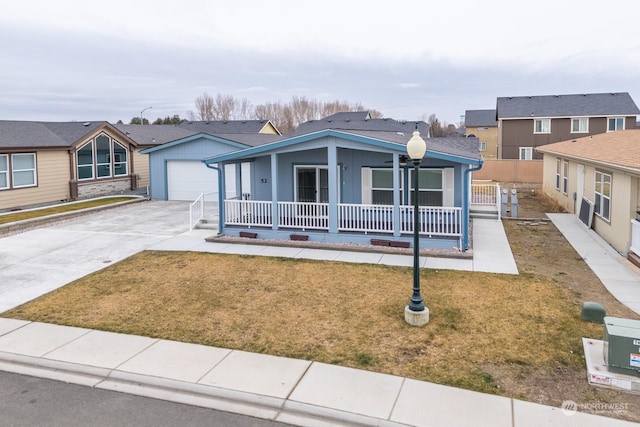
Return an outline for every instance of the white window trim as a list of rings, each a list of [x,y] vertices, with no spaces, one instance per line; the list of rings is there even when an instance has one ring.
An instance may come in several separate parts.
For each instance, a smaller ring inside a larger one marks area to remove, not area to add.
[[[453,168],[442,168],[442,181],[443,200],[442,205],[444,207],[454,207],[454,184],[455,176]],[[361,195],[362,204],[372,204],[372,194],[373,190],[372,181],[372,170],[376,169],[386,169],[384,168],[379,168],[361,167],[361,178],[362,176],[361,186],[362,190]],[[402,195],[404,191],[404,179],[403,170],[401,170],[400,181],[400,185],[399,189]],[[408,178],[409,182],[409,187],[412,191],[413,187],[411,173],[410,171]],[[402,197],[399,204],[403,204]],[[429,190],[433,192],[437,190]],[[409,170],[412,171],[413,167]]]
[[[557,158],[556,159],[556,179],[555,186],[556,190],[560,191],[561,185],[561,171],[562,163],[561,159]]]
[[[609,176],[609,196],[604,195],[604,192],[599,192],[595,189],[597,188],[594,184],[594,193],[596,197],[600,196],[600,202],[597,209],[595,209],[595,214],[600,217],[605,221],[610,222],[611,218],[611,210],[612,206],[611,202],[613,190],[613,184],[612,175],[608,173],[600,171],[596,171],[595,176],[595,183],[599,182],[598,181],[598,176],[600,176],[601,189],[603,188],[605,180],[604,181],[604,176]],[[605,217],[603,207],[604,205],[603,200],[606,199],[609,201],[608,206],[608,210]]]
[[[571,132],[569,133],[588,133],[589,131],[589,118],[587,117],[576,117],[571,119]],[[579,121],[579,128],[577,131],[573,129],[573,124],[575,120]],[[584,130],[580,130],[580,122],[581,124],[583,120],[585,123],[585,128]]]
[[[486,151],[486,146],[487,148],[486,142],[482,141],[479,141],[479,151]]]
[[[568,193],[568,181],[569,163],[566,159],[562,163],[562,190],[563,194],[567,195]]]
[[[312,164],[314,165],[294,165],[294,201],[297,202],[299,201],[298,186],[298,169],[316,169],[316,188],[319,188],[320,172],[319,174],[320,169],[329,171],[329,165]],[[338,200],[340,200],[340,187],[341,169],[339,164],[336,168],[336,172],[338,187]],[[329,187],[327,191],[332,191]],[[314,203],[320,203],[319,201]],[[319,194],[316,196],[319,197]]]
[[[2,187],[0,187],[0,190],[9,189],[11,188],[10,174],[9,171],[10,167],[9,160],[9,156],[6,154],[0,154],[0,157],[4,157],[5,159],[6,166],[6,170],[0,170],[0,175],[5,175],[6,186]]]
[[[547,134],[551,133],[551,119],[549,118],[536,118],[538,119],[534,119],[534,126],[533,133],[536,134]],[[542,131],[538,131],[536,130],[537,126],[535,125],[539,122],[541,122]],[[544,125],[545,123],[548,124],[546,132],[544,129],[545,127]]]
[[[618,116],[607,117],[607,132],[613,132],[621,130],[625,130],[626,121],[625,118],[626,117]],[[616,123],[618,119],[621,119],[622,123],[622,128],[617,128],[613,130],[610,130],[609,128],[609,124],[611,120],[616,120]]]
[[[519,147],[519,160],[532,160],[533,158],[533,147]]]
[[[76,151],[76,173],[78,181],[85,181],[105,179],[126,177],[129,172],[129,164],[131,157],[127,147],[105,133],[101,133],[81,146]],[[85,168],[89,168],[89,165],[78,165],[78,156],[79,152],[87,146],[91,146],[92,158],[91,170],[93,174],[88,178],[79,178],[78,170],[80,167]],[[109,151],[106,162],[100,163],[97,162],[96,141],[97,138],[103,135],[109,139]],[[115,154],[115,146],[116,144],[125,151],[125,161],[123,162],[117,159]],[[107,166],[109,171],[109,175],[98,176],[98,171],[100,166]],[[125,166],[125,173],[121,174],[116,174],[116,166]]]
[[[11,155],[11,179],[13,184],[13,188],[22,188],[35,187],[38,185],[37,178],[37,159],[35,153],[16,153]],[[15,165],[14,158],[16,156],[20,156],[25,155],[32,156],[33,160],[33,168],[25,169],[15,169]],[[15,185],[15,178],[14,174],[17,172],[26,172],[30,170],[33,174],[33,183],[25,185]]]

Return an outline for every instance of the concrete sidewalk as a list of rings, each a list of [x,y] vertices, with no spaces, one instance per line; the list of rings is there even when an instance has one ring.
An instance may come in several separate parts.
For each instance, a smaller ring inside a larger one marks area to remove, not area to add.
[[[621,255],[593,230],[587,227],[574,214],[546,214],[596,275],[611,294],[619,301],[640,315],[640,276],[638,268]]]
[[[0,319],[0,370],[68,382],[77,384],[232,412],[303,426],[373,425],[378,426],[426,426],[523,427],[544,426],[619,427],[637,425],[633,423],[538,404],[405,378],[314,362],[100,331],[9,319]]]
[[[204,239],[212,234],[211,230],[200,230],[196,229],[168,239],[151,246],[150,250],[197,251],[204,252],[262,256],[270,256],[348,262],[377,264],[413,267],[413,255],[367,252],[359,252],[351,248],[343,250],[295,247],[285,246],[266,246],[262,244],[251,244],[251,240],[247,239],[247,243],[229,243],[205,242]],[[488,219],[473,219],[473,258],[455,258],[420,256],[420,268],[458,270],[487,272],[509,274],[518,274],[518,270],[503,227],[501,221]]]

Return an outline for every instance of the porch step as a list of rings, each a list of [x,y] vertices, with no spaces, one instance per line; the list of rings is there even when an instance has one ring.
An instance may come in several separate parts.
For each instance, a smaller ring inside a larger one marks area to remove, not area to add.
[[[219,228],[218,225],[218,220],[208,219],[201,219],[195,226],[196,229],[213,229],[217,230]]]
[[[499,217],[498,212],[495,210],[481,210],[471,209],[470,212],[470,217],[473,218],[494,219],[498,219]]]

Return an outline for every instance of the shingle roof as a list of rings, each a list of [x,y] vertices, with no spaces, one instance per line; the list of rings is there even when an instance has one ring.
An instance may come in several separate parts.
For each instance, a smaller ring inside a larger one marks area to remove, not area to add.
[[[425,138],[427,145],[427,150],[444,154],[467,158],[474,160],[481,160],[481,155],[479,149],[479,139],[474,137],[469,138],[465,137],[443,137],[439,138]],[[409,132],[394,132],[372,131],[342,130],[344,132],[359,135],[400,144],[406,144],[411,137],[414,129]]]
[[[591,162],[606,165],[635,169],[640,173],[640,128],[620,131],[604,133],[586,137],[549,144],[535,149],[540,152],[580,159]]]
[[[82,138],[108,123],[103,121],[91,122],[44,122],[22,121],[0,121],[0,148],[52,148],[69,147],[81,140]]]
[[[465,110],[465,127],[497,127],[498,123],[496,117],[496,109],[485,109],[483,110]]]
[[[372,131],[395,132],[408,132],[410,136],[417,124],[420,132],[423,137],[429,134],[429,125],[423,121],[398,121],[390,118],[376,119],[370,119],[368,112],[343,112],[318,120],[313,120],[300,124],[297,129],[287,136],[297,136],[328,129],[341,130],[355,130]]]
[[[145,146],[154,146],[190,136],[198,132],[196,132],[171,125],[154,125],[116,124],[115,127],[130,138],[140,145]]]
[[[229,134],[216,134],[217,137],[240,143],[249,146],[257,146],[277,141],[278,140],[283,139],[283,136],[274,134],[251,133]]]
[[[186,121],[186,120],[175,126],[192,131],[195,133],[206,133],[210,135],[227,134],[258,133],[271,121],[267,120],[240,120],[218,121]]]
[[[576,94],[566,95],[525,96],[511,97],[497,97],[497,115],[498,119],[542,117],[602,116],[620,115],[625,116],[632,116],[640,114],[639,109],[628,92],[618,93]]]

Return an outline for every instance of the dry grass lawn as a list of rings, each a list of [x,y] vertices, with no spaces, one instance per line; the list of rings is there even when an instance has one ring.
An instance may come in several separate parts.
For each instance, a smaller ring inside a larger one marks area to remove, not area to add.
[[[530,371],[555,369],[559,366],[575,371],[585,369],[580,337],[602,338],[602,326],[582,322],[574,293],[551,280],[533,273],[516,276],[465,272],[425,270],[421,272],[423,295],[431,313],[431,323],[420,329],[405,324],[403,311],[411,294],[412,268],[202,253],[143,252],[4,314],[9,317],[120,332],[318,361],[365,369],[493,393],[509,395],[516,393],[500,387],[486,366],[516,366]]]

